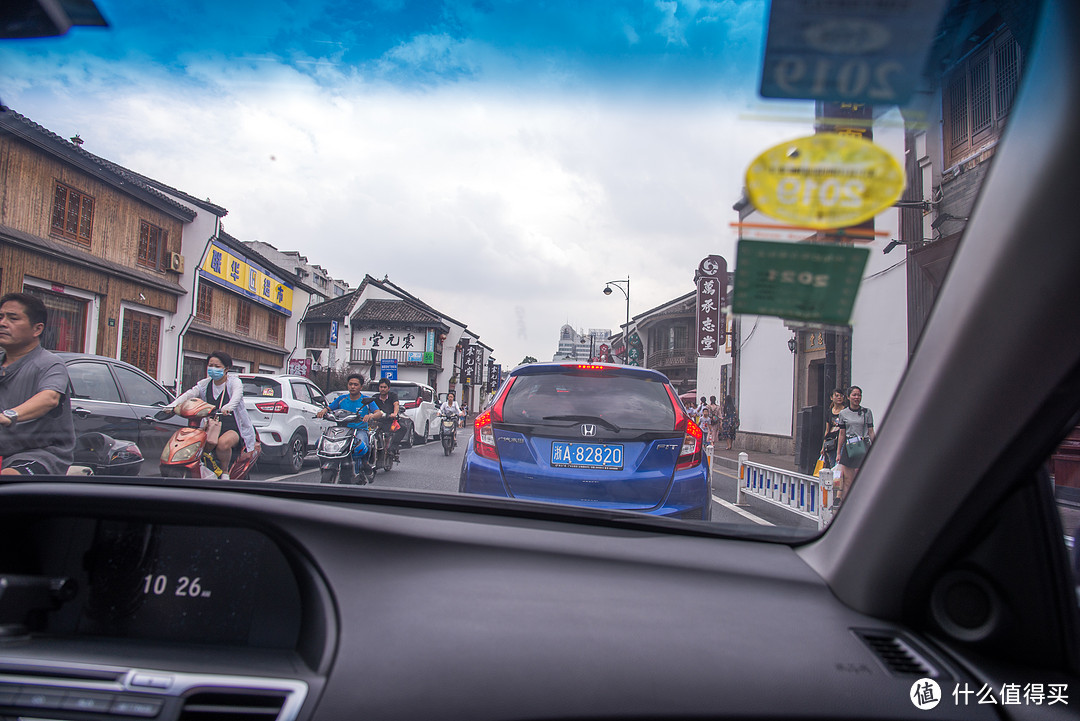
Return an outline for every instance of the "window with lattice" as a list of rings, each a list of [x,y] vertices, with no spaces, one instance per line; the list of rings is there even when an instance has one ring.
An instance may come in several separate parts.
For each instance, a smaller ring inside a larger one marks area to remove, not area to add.
[[[250,334],[251,316],[251,305],[241,299],[237,308],[236,323],[236,329],[238,333],[245,335]]]
[[[156,270],[163,269],[164,257],[167,244],[167,231],[146,221],[140,221],[140,231],[137,255],[137,263],[141,266]]]
[[[52,233],[90,247],[94,205],[93,198],[57,181],[55,185],[54,200],[52,212],[51,229]]]
[[[1014,100],[1022,69],[1022,54],[1019,46],[1010,33],[1003,31],[991,37],[979,48],[971,53],[946,76],[942,93],[944,129],[945,165],[949,167],[973,157],[985,149],[990,149],[1003,130]]]
[[[208,284],[200,281],[196,310],[196,318],[207,321],[211,319],[213,295],[212,290]]]

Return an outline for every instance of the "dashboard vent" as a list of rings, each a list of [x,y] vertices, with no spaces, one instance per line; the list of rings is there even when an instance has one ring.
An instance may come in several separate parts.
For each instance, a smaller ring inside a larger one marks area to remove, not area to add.
[[[185,698],[179,717],[180,721],[273,721],[279,717],[287,697],[286,693],[234,690],[199,691]]]
[[[935,677],[940,675],[936,669],[906,641],[895,633],[860,630],[854,631],[889,670],[898,675],[924,677]]]

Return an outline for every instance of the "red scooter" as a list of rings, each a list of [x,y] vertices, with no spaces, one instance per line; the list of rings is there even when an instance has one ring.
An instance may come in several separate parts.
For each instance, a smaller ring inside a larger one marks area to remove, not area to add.
[[[160,474],[166,477],[219,478],[223,472],[207,442],[206,420],[219,415],[218,407],[201,399],[192,398],[177,406],[174,410],[164,409],[154,416],[160,420],[164,420],[174,413],[188,420],[188,426],[176,430],[165,445],[160,458]],[[261,445],[256,432],[255,450],[251,453],[237,453],[228,471],[231,480],[244,480],[261,453]]]

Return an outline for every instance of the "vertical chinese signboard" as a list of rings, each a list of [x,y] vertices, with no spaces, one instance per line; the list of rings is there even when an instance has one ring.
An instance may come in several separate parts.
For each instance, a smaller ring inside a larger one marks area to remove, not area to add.
[[[722,309],[726,303],[727,273],[727,262],[722,256],[711,255],[701,260],[696,275],[696,331],[697,355],[703,357],[717,357],[726,335]]]

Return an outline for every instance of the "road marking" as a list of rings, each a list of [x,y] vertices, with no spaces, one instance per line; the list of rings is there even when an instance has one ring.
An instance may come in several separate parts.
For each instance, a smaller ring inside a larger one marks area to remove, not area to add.
[[[714,501],[728,509],[760,525],[775,526],[776,525],[759,517],[725,500],[713,495],[712,497]],[[738,480],[738,474],[734,474],[712,467],[712,473],[717,473]]]
[[[714,495],[712,495],[713,500],[728,509],[760,525],[772,526],[776,525],[744,510],[733,504]]]

